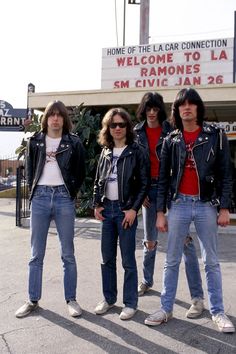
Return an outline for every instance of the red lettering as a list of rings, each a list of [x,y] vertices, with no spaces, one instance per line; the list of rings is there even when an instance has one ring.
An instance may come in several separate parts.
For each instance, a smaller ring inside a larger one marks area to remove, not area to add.
[[[222,50],[219,55],[218,57],[217,54],[216,55],[213,49],[211,52],[211,60],[222,60],[222,59],[226,60],[228,59],[227,54],[225,50]]]
[[[125,66],[125,57],[120,57],[122,58],[118,58],[116,59],[118,67],[123,66]]]
[[[127,59],[127,66],[132,66],[133,62],[132,58],[133,59],[132,57],[127,57],[126,61]]]
[[[223,59],[227,59],[225,60],[229,59],[227,57],[227,55],[225,51],[226,50],[222,50],[219,57],[219,60]]]
[[[114,88],[129,88],[129,80],[125,80],[127,81],[115,81],[114,84]]]
[[[141,68],[140,73],[141,76],[148,76],[148,69],[146,68]]]

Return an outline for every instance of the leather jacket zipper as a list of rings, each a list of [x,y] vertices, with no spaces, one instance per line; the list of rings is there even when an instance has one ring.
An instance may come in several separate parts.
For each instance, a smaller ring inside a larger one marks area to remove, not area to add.
[[[62,173],[61,174],[62,178],[64,183],[64,185],[69,196],[70,196],[70,193],[66,184]],[[66,149],[62,150],[59,151],[55,153],[55,157],[61,153],[66,151],[67,149],[68,151],[68,146]],[[60,170],[61,170],[59,164],[58,165]]]
[[[121,189],[122,203],[124,203],[123,186],[124,182],[123,184],[124,178],[124,171],[125,165],[126,157],[125,157],[123,162],[122,171],[121,185]]]
[[[103,195],[101,199],[101,201],[103,201],[105,197],[105,193],[108,181],[107,177],[105,180]],[[109,175],[112,167],[111,160],[109,159],[107,159],[108,163],[110,166],[109,166],[107,175]]]
[[[203,144],[205,144],[205,142],[201,142],[201,143],[194,145],[192,149],[192,154],[196,169],[196,172],[198,180],[198,186],[199,192],[198,194],[200,197],[201,193],[200,182],[199,175],[196,162],[193,151],[195,147],[199,146]]]

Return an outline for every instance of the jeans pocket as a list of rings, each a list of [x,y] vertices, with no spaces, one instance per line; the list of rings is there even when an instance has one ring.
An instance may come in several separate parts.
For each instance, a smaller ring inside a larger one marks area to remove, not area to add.
[[[69,195],[67,191],[60,191],[59,194],[60,197],[63,198],[69,198]]]
[[[45,191],[42,189],[37,189],[34,191],[33,198],[39,198],[45,196]]]

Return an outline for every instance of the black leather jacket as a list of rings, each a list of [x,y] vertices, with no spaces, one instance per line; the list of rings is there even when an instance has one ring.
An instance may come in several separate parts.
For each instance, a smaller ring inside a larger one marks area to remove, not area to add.
[[[146,121],[143,121],[139,123],[134,127],[137,137],[137,143],[143,146],[146,152],[146,159],[148,166],[150,172],[150,164],[149,147],[148,140],[146,132]],[[160,160],[161,151],[164,138],[173,130],[170,125],[168,121],[164,121],[162,124],[162,132],[159,140],[156,146],[156,151],[157,159]]]
[[[85,176],[85,172],[84,149],[79,137],[70,133],[62,136],[56,155],[56,159],[60,168],[64,182],[68,192],[72,199],[75,198],[83,181]],[[46,151],[45,134],[41,132],[35,134],[29,139],[27,147],[26,164],[26,174],[30,192],[30,200],[32,199],[34,192],[36,186],[42,173],[46,159]]]
[[[149,182],[148,171],[145,161],[145,154],[143,148],[136,143],[132,143],[131,145],[128,145],[122,153],[117,162],[118,186],[118,193],[120,205],[123,210],[127,210],[132,209],[138,211],[140,208],[146,196]],[[102,206],[104,201],[107,181],[112,165],[112,149],[104,147],[102,151],[98,163],[94,187],[94,196],[93,203],[94,207],[98,206]]]
[[[230,206],[232,185],[230,152],[227,138],[222,128],[214,124],[208,124],[204,122],[202,130],[194,144],[193,151],[193,156],[195,161],[199,186],[199,194],[200,200],[206,202],[208,201],[215,205],[219,205],[219,208],[229,208]],[[176,199],[181,178],[183,173],[186,157],[186,151],[185,144],[181,130],[175,130],[164,140],[160,164],[160,170],[158,186],[157,207],[157,211],[166,211],[168,192],[170,199]]]

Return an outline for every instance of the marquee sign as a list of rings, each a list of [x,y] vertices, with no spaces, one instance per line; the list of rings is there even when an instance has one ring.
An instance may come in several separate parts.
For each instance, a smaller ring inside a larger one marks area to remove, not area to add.
[[[233,60],[234,38],[226,38],[224,39],[215,39],[167,43],[153,44],[133,46],[106,48],[102,50],[102,80],[101,85],[102,89],[142,88],[153,89],[160,87],[225,84],[233,82]]]
[[[0,131],[20,131],[24,130],[24,122],[27,116],[27,109],[14,109],[11,104],[3,100],[0,100]]]

